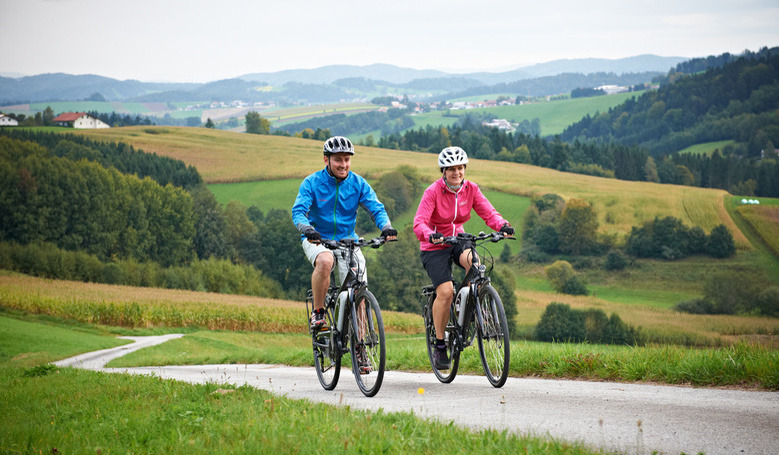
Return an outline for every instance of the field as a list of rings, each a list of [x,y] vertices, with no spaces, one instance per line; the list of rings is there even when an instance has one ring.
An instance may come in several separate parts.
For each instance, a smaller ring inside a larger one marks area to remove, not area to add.
[[[722,151],[727,145],[731,145],[735,144],[735,141],[730,140],[726,141],[721,141],[698,144],[688,147],[679,151],[680,154],[694,154],[709,155],[716,150]]]
[[[537,102],[520,105],[503,106],[466,110],[452,110],[451,114],[455,116],[463,116],[469,113],[480,114],[490,112],[497,118],[507,119],[512,122],[531,121],[535,118],[539,118],[541,126],[541,136],[548,136],[562,133],[566,127],[578,121],[586,115],[594,115],[599,112],[606,112],[611,108],[622,103],[627,99],[636,96],[636,93],[622,93],[612,95],[584,98],[580,98]],[[440,111],[417,115],[414,119],[417,125],[432,124],[437,124],[433,119],[441,116]],[[483,100],[487,97],[479,97]]]
[[[738,248],[750,249],[748,241],[733,222],[724,207],[726,191],[640,182],[631,182],[566,173],[522,164],[473,159],[469,167],[467,178],[478,183],[485,189],[526,197],[540,196],[547,193],[555,193],[565,198],[581,198],[591,203],[599,216],[600,228],[603,233],[625,235],[631,228],[656,217],[674,216],[688,225],[701,225],[705,231],[723,223],[733,232]],[[208,184],[300,179],[322,167],[321,142],[306,139],[238,134],[199,128],[153,127],[126,127],[74,132],[98,140],[127,142],[144,151],[179,159],[197,168]],[[370,179],[402,165],[417,167],[421,176],[431,182],[439,177],[434,155],[358,146],[352,169]]]
[[[765,241],[767,247],[779,258],[779,205],[740,205],[736,209],[741,216],[749,223],[750,227],[759,237]]]

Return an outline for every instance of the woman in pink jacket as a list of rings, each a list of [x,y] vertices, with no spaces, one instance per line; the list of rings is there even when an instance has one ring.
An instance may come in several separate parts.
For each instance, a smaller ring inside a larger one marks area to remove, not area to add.
[[[481,217],[490,228],[501,231],[505,236],[514,235],[514,230],[506,220],[499,214],[487,199],[476,184],[464,179],[468,156],[461,147],[447,147],[439,153],[438,164],[443,176],[427,188],[424,193],[414,219],[413,229],[420,242],[421,256],[422,263],[436,289],[436,298],[433,305],[433,319],[437,337],[443,337],[449,316],[449,310],[454,291],[452,280],[452,264],[455,263],[467,271],[472,263],[470,246],[466,244],[448,245],[442,243],[445,236],[454,236],[464,231],[462,226],[470,219],[472,209]],[[443,370],[451,368],[451,361],[447,354],[445,340],[437,338],[434,360],[436,369]]]

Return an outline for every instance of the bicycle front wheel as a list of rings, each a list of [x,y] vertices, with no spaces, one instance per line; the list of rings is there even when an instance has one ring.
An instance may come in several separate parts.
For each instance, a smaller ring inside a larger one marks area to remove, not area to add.
[[[315,366],[318,379],[320,383],[325,390],[333,390],[336,386],[339,380],[341,365],[341,354],[335,345],[335,341],[333,338],[333,322],[329,311],[327,311],[328,329],[326,330],[315,332],[312,337],[313,341],[313,353]]]
[[[431,296],[423,310],[423,314],[426,334],[426,343],[429,361],[435,376],[442,383],[451,383],[457,375],[459,364],[459,351],[455,346],[456,335],[453,329],[447,329],[448,333],[444,337],[447,342],[447,353],[451,360],[451,368],[448,370],[440,370],[436,368],[434,358],[434,353],[436,341],[436,333],[432,313],[432,307],[435,296]],[[450,313],[450,320],[449,327],[454,327],[453,318]]]
[[[485,374],[492,385],[497,388],[502,387],[505,383],[509,372],[510,354],[510,348],[508,327],[504,309],[500,298],[497,292],[490,284],[481,287],[478,293],[477,306],[477,316],[478,320],[477,329],[478,344],[481,359]]]
[[[350,324],[351,358],[354,375],[358,386],[364,395],[371,397],[377,394],[382,384],[384,374],[386,357],[385,336],[382,317],[378,302],[373,294],[367,289],[363,288],[355,294],[355,302],[352,307]]]

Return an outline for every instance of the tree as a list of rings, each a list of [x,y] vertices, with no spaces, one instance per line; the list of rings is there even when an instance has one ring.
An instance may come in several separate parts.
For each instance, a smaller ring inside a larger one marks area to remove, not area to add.
[[[712,230],[706,242],[706,253],[714,257],[723,258],[734,256],[735,252],[735,244],[732,235],[726,226],[721,224],[713,229]]]
[[[206,128],[214,129],[215,127],[215,125],[211,118],[209,117],[206,122],[205,125]]]
[[[53,124],[53,120],[55,117],[53,110],[50,106],[47,106],[45,110],[43,111],[42,120],[42,125],[45,126],[52,126]]]
[[[558,228],[560,248],[562,252],[577,255],[593,251],[597,245],[597,235],[598,223],[596,215],[590,204],[583,200],[579,199],[571,199],[566,204],[561,215]]]
[[[647,157],[647,158],[644,170],[645,172],[645,180],[648,182],[660,183],[657,166],[653,158],[651,156]]]
[[[246,132],[250,134],[270,134],[270,121],[261,117],[259,113],[255,111],[250,111],[245,115],[246,127]]]

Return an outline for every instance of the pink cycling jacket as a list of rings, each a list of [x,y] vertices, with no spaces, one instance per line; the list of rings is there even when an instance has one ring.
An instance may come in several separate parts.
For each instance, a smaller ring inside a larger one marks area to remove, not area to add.
[[[466,180],[456,194],[452,191],[446,185],[442,177],[429,186],[424,192],[414,219],[413,229],[420,242],[420,250],[425,251],[444,249],[449,245],[433,244],[429,242],[429,236],[434,232],[438,232],[445,236],[454,236],[458,233],[464,232],[463,224],[470,220],[472,208],[481,217],[490,228],[498,230],[507,222],[495,209],[482,193],[477,184]]]

